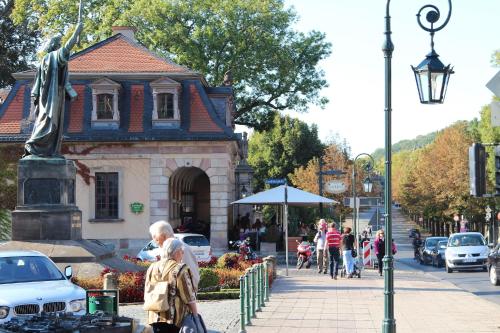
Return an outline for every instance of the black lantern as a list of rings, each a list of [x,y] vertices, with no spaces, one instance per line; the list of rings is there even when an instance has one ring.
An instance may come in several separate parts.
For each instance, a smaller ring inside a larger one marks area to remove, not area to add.
[[[416,67],[412,67],[415,77],[419,94],[420,102],[424,104],[440,104],[444,102],[450,75],[454,73],[451,65],[446,66],[439,60],[439,56],[434,49],[434,34],[446,26],[451,16],[451,0],[448,0],[450,8],[447,17],[442,25],[435,27],[434,24],[440,19],[440,11],[436,6],[428,5],[422,7],[417,14],[417,20],[420,27],[424,30],[430,33],[431,41],[431,51],[421,63]],[[427,11],[425,17],[428,23],[430,23],[430,28],[424,26],[421,20],[421,16],[423,11]]]
[[[420,64],[416,67],[412,67],[415,77],[419,94],[420,102],[424,104],[435,104],[444,102],[445,97],[450,75],[454,73],[451,65],[446,66],[439,60],[439,56],[433,48],[432,50]]]
[[[240,191],[240,194],[241,198],[244,198],[248,196],[248,192],[245,186],[246,185],[243,185]]]

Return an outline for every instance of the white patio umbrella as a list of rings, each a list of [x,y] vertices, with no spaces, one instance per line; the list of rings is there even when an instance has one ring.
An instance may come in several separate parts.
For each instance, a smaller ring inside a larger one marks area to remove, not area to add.
[[[258,193],[233,202],[231,204],[249,204],[253,205],[270,204],[282,204],[284,207],[285,244],[286,260],[286,274],[288,277],[288,205],[297,206],[314,206],[321,203],[326,204],[337,204],[337,201],[324,197],[305,191],[286,185],[280,185],[280,186],[264,191]]]

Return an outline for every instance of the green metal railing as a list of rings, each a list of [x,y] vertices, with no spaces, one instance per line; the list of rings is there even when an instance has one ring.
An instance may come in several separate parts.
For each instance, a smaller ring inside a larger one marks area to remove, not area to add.
[[[256,318],[256,312],[261,311],[262,307],[265,307],[265,302],[269,300],[269,277],[272,272],[270,268],[270,263],[267,262],[255,264],[244,273],[240,278],[240,333],[246,333],[245,327],[252,324],[251,322],[251,318]]]

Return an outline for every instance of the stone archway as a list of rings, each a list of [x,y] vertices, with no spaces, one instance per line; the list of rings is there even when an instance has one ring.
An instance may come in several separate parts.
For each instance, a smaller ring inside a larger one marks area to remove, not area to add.
[[[171,175],[169,181],[169,219],[173,226],[188,228],[190,232],[205,234],[210,240],[210,224],[211,220],[210,201],[210,180],[207,174],[201,168],[190,166],[188,167],[178,167]]]

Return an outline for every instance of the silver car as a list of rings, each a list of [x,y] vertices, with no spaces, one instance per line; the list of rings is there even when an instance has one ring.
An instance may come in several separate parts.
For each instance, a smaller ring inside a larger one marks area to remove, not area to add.
[[[205,236],[200,234],[186,233],[175,233],[174,237],[182,241],[190,247],[196,257],[198,262],[206,262],[210,261],[212,253],[210,245],[208,240]],[[161,251],[158,246],[154,241],[149,241],[140,251],[137,255],[136,258],[143,261],[157,261],[161,254]]]
[[[464,232],[462,233],[457,233],[450,235],[445,252],[445,264],[447,273],[451,273],[455,270],[470,269],[475,269],[480,268],[487,272],[487,260],[489,252],[489,249],[482,234],[477,232]]]
[[[71,267],[67,266],[64,275],[60,272],[55,264],[45,255],[36,251],[2,251],[0,255],[0,323],[6,322],[15,317],[23,317],[37,315],[43,313],[50,313],[69,312],[79,315],[86,314],[85,301],[86,294],[85,290],[68,281],[72,276]]]

